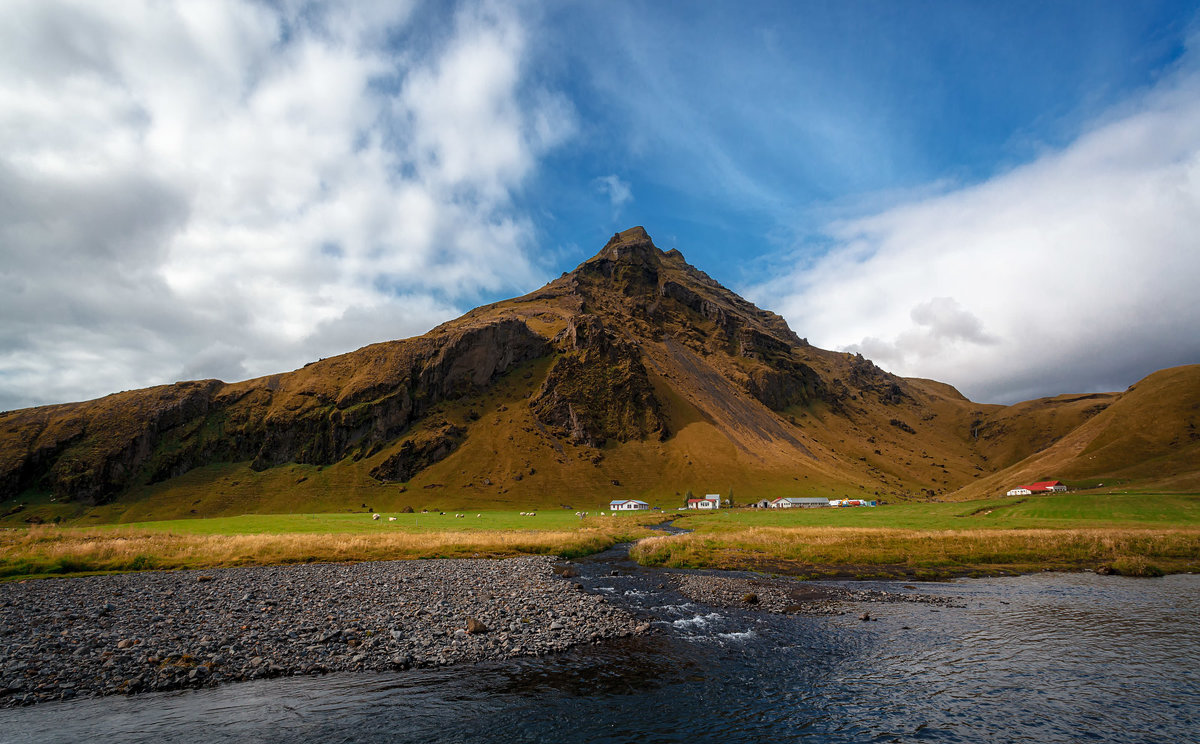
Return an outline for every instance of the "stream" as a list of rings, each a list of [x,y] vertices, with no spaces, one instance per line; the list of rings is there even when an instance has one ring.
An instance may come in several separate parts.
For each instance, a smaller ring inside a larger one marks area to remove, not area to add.
[[[689,600],[671,588],[667,570],[638,567],[623,545],[576,562],[577,583],[652,623],[655,632],[552,656],[388,673],[269,679],[200,690],[75,700],[0,711],[0,742],[153,742],[202,739],[206,742],[588,742],[803,741],[826,742],[1178,742],[1200,740],[1200,577],[1191,574],[1144,580],[1079,574],[1046,574],[904,586],[889,582],[813,582],[839,590],[872,590],[938,596],[942,603],[902,602],[870,605],[873,622],[862,622],[860,603],[848,602],[843,614],[773,614],[751,608],[710,606]]]

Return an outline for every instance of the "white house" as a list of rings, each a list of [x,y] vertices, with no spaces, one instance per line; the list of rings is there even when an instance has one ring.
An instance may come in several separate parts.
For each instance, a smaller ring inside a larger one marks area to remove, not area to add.
[[[693,498],[687,500],[687,505],[689,509],[702,509],[711,510],[720,508],[720,498],[719,494],[708,494],[703,498]]]
[[[614,500],[610,502],[610,509],[614,511],[639,510],[649,510],[650,506],[647,502],[629,499],[623,500]]]
[[[809,508],[826,507],[830,506],[830,500],[826,497],[780,497],[770,503],[771,508]]]
[[[1019,487],[1008,490],[1006,496],[1018,496],[1031,495],[1032,491],[1027,487]]]

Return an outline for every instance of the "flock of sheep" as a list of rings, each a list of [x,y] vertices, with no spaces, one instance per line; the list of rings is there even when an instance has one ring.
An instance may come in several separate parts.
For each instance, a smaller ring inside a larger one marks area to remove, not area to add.
[[[522,516],[537,517],[537,512],[520,512],[519,515]],[[590,512],[575,512],[575,515],[581,519],[589,516]],[[382,519],[381,515],[376,512],[371,515],[372,520],[378,521]],[[464,518],[468,515],[464,513],[455,513],[454,518]],[[386,521],[393,522],[397,521],[397,517],[389,516]],[[481,518],[483,513],[477,513],[475,518]],[[439,515],[445,515],[445,512],[438,512]],[[602,511],[599,516],[603,516],[606,514]]]

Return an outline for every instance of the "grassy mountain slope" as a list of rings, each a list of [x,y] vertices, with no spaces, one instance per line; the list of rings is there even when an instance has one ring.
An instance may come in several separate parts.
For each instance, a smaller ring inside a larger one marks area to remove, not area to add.
[[[1022,479],[1115,477],[1165,488],[1196,488],[1197,366],[1164,371],[1122,393],[1048,398],[1005,407],[972,403],[947,384],[893,376],[860,356],[817,349],[795,334],[779,316],[757,308],[687,263],[678,251],[661,252],[640,227],[615,235],[599,254],[534,293],[472,310],[418,338],[376,344],[286,373],[230,384],[210,379],[116,394],[98,400],[0,413],[0,512],[9,523],[58,517],[96,521],[123,521],[265,512],[422,508],[593,508],[615,497],[635,497],[666,505],[678,505],[687,491],[729,493],[741,502],[785,495],[870,496],[896,501],[992,496]]]

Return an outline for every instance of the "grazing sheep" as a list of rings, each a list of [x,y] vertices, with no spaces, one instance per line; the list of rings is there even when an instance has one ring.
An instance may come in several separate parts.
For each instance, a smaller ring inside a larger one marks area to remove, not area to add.
[[[396,517],[388,517],[388,521],[390,522],[394,522],[398,520],[397,519]]]
[[[481,513],[477,513],[477,518],[481,518],[482,516],[482,514]]]
[[[372,519],[377,521],[381,519],[381,515],[377,513],[372,515]]]

